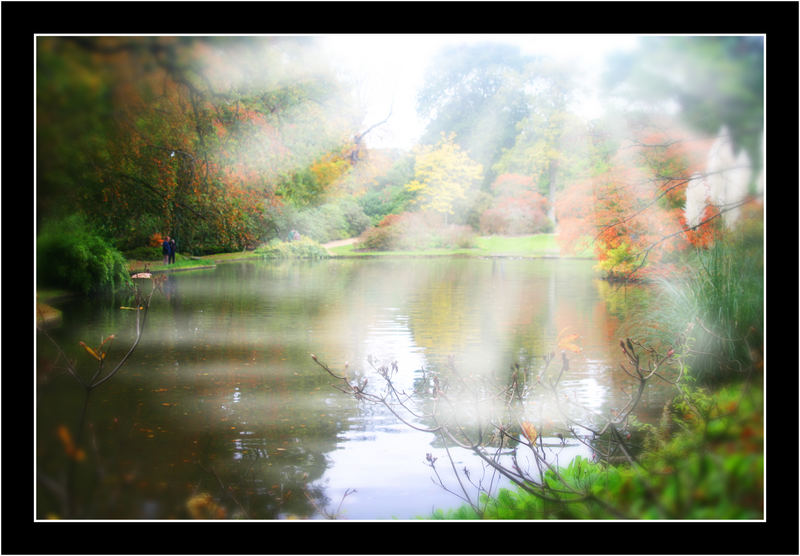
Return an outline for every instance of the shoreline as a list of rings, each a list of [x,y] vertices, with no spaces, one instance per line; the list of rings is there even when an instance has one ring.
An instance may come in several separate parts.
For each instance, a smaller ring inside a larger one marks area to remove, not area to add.
[[[549,250],[538,251],[534,250],[527,251],[523,250],[516,251],[494,250],[480,247],[449,249],[437,249],[414,251],[356,251],[352,246],[358,242],[358,238],[349,238],[320,244],[328,251],[329,259],[368,259],[385,258],[408,259],[418,258],[425,259],[450,257],[457,258],[508,259],[539,260],[594,260],[593,256],[565,255]],[[147,261],[137,260],[128,260],[128,267],[131,275],[147,270],[152,274],[162,274],[166,273],[214,269],[219,264],[252,260],[266,260],[252,250],[228,253],[220,253],[211,255],[183,257],[179,264],[167,266],[160,260]],[[37,299],[48,304],[60,302],[78,294],[74,292],[60,291],[53,295],[37,290]],[[192,264],[191,260],[196,260],[198,264]]]

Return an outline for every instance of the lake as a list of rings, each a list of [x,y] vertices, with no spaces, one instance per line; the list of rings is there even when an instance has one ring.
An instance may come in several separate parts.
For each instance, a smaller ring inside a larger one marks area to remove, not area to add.
[[[118,375],[90,394],[84,455],[76,460],[75,517],[90,519],[188,519],[187,503],[211,517],[252,519],[323,518],[329,515],[355,520],[407,519],[458,506],[462,501],[438,484],[427,455],[437,458],[436,468],[448,488],[455,488],[446,449],[459,467],[481,474],[480,465],[468,451],[443,444],[436,435],[405,426],[383,407],[357,400],[335,388],[336,381],[311,359],[310,354],[379,388],[381,379],[374,368],[395,365],[394,383],[410,392],[450,367],[467,376],[506,375],[515,362],[538,373],[543,355],[555,349],[558,335],[577,334],[580,353],[570,353],[570,367],[561,380],[562,393],[583,408],[575,419],[601,419],[627,402],[626,380],[620,371],[617,326],[636,305],[637,290],[615,288],[593,276],[592,261],[577,260],[456,257],[224,263],[214,269],[168,273],[163,295],[154,296],[141,345]],[[60,368],[50,343],[38,337],[36,414],[37,518],[65,515],[65,499],[57,493],[66,480],[70,445],[81,414],[82,390]],[[63,324],[50,332],[87,378],[93,371],[92,361],[77,342],[97,345],[110,334],[116,334],[108,360],[117,360],[132,342],[134,313],[119,308],[126,301],[82,298],[62,303]],[[531,404],[529,418],[549,440],[565,428],[546,401]],[[552,444],[554,453],[564,465],[577,454],[590,458],[591,450],[579,443]],[[661,410],[661,396],[645,397],[641,408],[655,415]],[[485,487],[505,484],[488,474],[481,475]]]

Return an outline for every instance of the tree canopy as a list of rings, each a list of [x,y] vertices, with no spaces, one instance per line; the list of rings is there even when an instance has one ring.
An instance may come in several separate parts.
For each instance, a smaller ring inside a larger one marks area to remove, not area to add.
[[[421,142],[430,143],[437,141],[441,133],[455,134],[455,140],[471,157],[486,169],[485,186],[494,180],[492,167],[504,149],[513,145],[517,124],[529,113],[529,103],[524,87],[524,78],[527,64],[533,59],[522,55],[517,47],[501,44],[488,43],[442,49],[427,71],[424,83],[418,94],[417,106],[419,114],[429,120]]]
[[[234,250],[256,245],[270,227],[266,210],[270,206],[307,203],[324,195],[336,176],[347,170],[348,156],[359,118],[329,67],[315,63],[313,40],[303,38],[171,37],[39,37],[37,45],[37,184],[40,220],[75,211],[86,214],[93,223],[122,247],[142,244],[154,232],[166,232],[177,238],[181,247],[199,251]]]

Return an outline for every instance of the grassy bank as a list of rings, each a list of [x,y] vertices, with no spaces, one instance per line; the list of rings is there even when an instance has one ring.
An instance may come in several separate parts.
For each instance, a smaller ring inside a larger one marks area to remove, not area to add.
[[[342,245],[327,246],[328,252],[334,257],[402,257],[471,256],[481,257],[490,256],[539,257],[556,257],[563,256],[557,243],[555,234],[539,234],[527,236],[485,236],[476,238],[474,248],[436,248],[412,251],[359,251],[357,243]],[[148,270],[152,272],[168,272],[212,268],[221,263],[242,260],[263,260],[263,256],[255,251],[242,251],[244,252],[223,253],[198,257],[191,257],[178,254],[175,263],[166,266],[161,259],[148,261],[128,259],[128,267],[132,273]],[[571,257],[592,258],[592,253],[588,252],[577,255],[566,255]]]
[[[335,247],[329,249],[333,256],[338,257],[400,256],[446,256],[450,255],[467,256],[506,256],[529,257],[558,257],[563,255],[557,242],[555,234],[537,234],[528,236],[485,236],[476,238],[474,247],[468,248],[440,248],[412,251],[373,251],[359,250],[358,244],[343,245]],[[593,254],[589,252],[576,255],[582,258],[592,258]]]
[[[328,246],[328,250],[333,257],[372,257],[376,256],[387,257],[395,256],[399,257],[464,256],[506,256],[529,257],[556,257],[563,256],[557,243],[555,234],[538,234],[527,236],[485,236],[476,238],[474,248],[434,248],[421,250],[373,251],[359,250],[357,243]],[[192,258],[178,255],[175,264],[165,265],[160,261],[129,261],[131,270],[137,272],[144,270],[146,264],[152,272],[196,269],[212,267],[219,263],[237,260],[262,259],[261,255],[253,250],[244,252],[226,253],[204,256],[200,258]],[[589,252],[571,256],[583,258],[592,258],[593,254]]]
[[[246,252],[223,253],[212,255],[206,255],[202,257],[190,257],[178,254],[175,263],[167,265],[161,260],[146,261],[138,260],[128,260],[129,269],[133,272],[143,272],[146,268],[153,272],[165,272],[183,270],[188,270],[206,268],[213,268],[218,263],[246,259],[256,259],[260,257],[252,251],[244,251]]]

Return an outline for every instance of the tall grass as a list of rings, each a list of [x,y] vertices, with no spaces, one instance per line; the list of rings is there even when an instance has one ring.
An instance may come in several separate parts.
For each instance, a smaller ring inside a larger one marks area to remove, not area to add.
[[[740,378],[760,363],[763,351],[764,279],[762,228],[752,226],[741,230],[709,248],[696,251],[691,257],[686,272],[672,279],[661,279],[657,284],[657,292],[647,309],[647,321],[654,324],[648,332],[657,335],[666,343],[673,343],[682,333],[687,337],[689,350],[687,362],[694,377],[701,382],[725,382]]]

